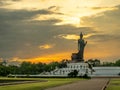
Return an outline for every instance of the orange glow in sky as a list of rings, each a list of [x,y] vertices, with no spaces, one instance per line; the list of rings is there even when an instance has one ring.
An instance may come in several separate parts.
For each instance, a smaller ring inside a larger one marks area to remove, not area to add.
[[[79,35],[82,31],[83,32],[85,41],[89,41],[85,48],[85,54],[84,56],[85,60],[92,58],[98,58],[102,60],[106,60],[111,61],[120,58],[119,54],[120,48],[119,49],[120,43],[120,22],[119,18],[120,14],[120,0],[1,0],[0,3],[0,38],[0,58],[2,59],[6,58],[10,59],[10,62],[18,61],[19,62],[25,61],[36,62],[42,62],[47,63],[55,61],[60,61],[64,59],[69,59],[70,61],[72,53],[77,53],[77,40],[79,39]]]

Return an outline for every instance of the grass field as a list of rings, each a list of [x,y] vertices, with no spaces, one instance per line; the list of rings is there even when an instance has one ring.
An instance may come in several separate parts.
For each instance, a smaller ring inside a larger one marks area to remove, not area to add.
[[[75,78],[0,78],[0,81],[5,80],[9,80],[7,81],[11,80],[9,81],[14,80],[47,80],[47,82],[43,82],[31,83],[21,84],[15,85],[1,86],[0,85],[0,90],[44,90],[46,88],[57,86],[70,83],[80,80],[81,80],[83,79]]]
[[[111,80],[106,90],[120,90],[120,78],[115,78],[117,79],[111,79]]]

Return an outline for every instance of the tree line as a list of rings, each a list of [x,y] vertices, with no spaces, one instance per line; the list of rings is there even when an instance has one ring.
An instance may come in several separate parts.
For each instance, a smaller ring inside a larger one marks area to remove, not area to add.
[[[19,75],[23,74],[22,75],[26,74],[24,75],[28,74],[27,75],[31,74],[36,75],[34,74],[39,74],[43,72],[49,72],[55,69],[55,68],[59,68],[66,67],[67,66],[66,62],[67,64],[67,60],[64,60],[60,62],[52,62],[48,64],[39,62],[39,63],[24,62],[21,63],[20,66],[10,65],[7,66],[7,65],[0,63],[0,76],[6,76],[10,74],[15,74],[13,75],[17,74],[21,74]]]
[[[23,62],[19,65],[21,66],[9,65],[8,66],[2,63],[0,63],[0,76],[6,76],[12,74],[16,75],[14,74],[20,74],[25,75],[23,74],[27,75],[25,74],[29,75],[30,74],[36,75],[34,74],[39,74],[43,72],[49,72],[57,68],[60,68],[67,67],[67,63],[69,63],[69,60],[63,60],[60,62],[52,62],[48,64],[44,63],[38,63],[24,62]],[[87,61],[86,62],[91,64],[91,65],[95,67],[96,66],[120,66],[120,59],[115,62],[116,63],[110,62],[106,62],[102,64],[101,65],[100,60],[96,59],[92,60],[94,59],[90,59]]]
[[[94,67],[101,66],[120,66],[120,59],[118,60],[115,61],[117,62],[105,62],[101,63],[100,61],[102,60],[96,59],[90,59],[87,61],[86,62],[90,64]]]

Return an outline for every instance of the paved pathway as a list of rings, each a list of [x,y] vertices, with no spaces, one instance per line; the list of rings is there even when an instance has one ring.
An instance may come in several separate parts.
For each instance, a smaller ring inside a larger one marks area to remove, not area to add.
[[[110,79],[104,78],[95,78],[88,80],[78,81],[78,82],[65,85],[51,88],[45,90],[102,90],[102,88],[106,85],[109,80]]]

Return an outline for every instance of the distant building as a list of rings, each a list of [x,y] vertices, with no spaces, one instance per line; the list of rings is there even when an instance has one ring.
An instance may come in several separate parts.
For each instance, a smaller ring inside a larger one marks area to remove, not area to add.
[[[94,71],[92,74],[92,75],[89,76],[94,77],[105,77],[105,76],[109,77],[113,77],[120,76],[119,73],[120,75],[120,67],[93,67]]]

